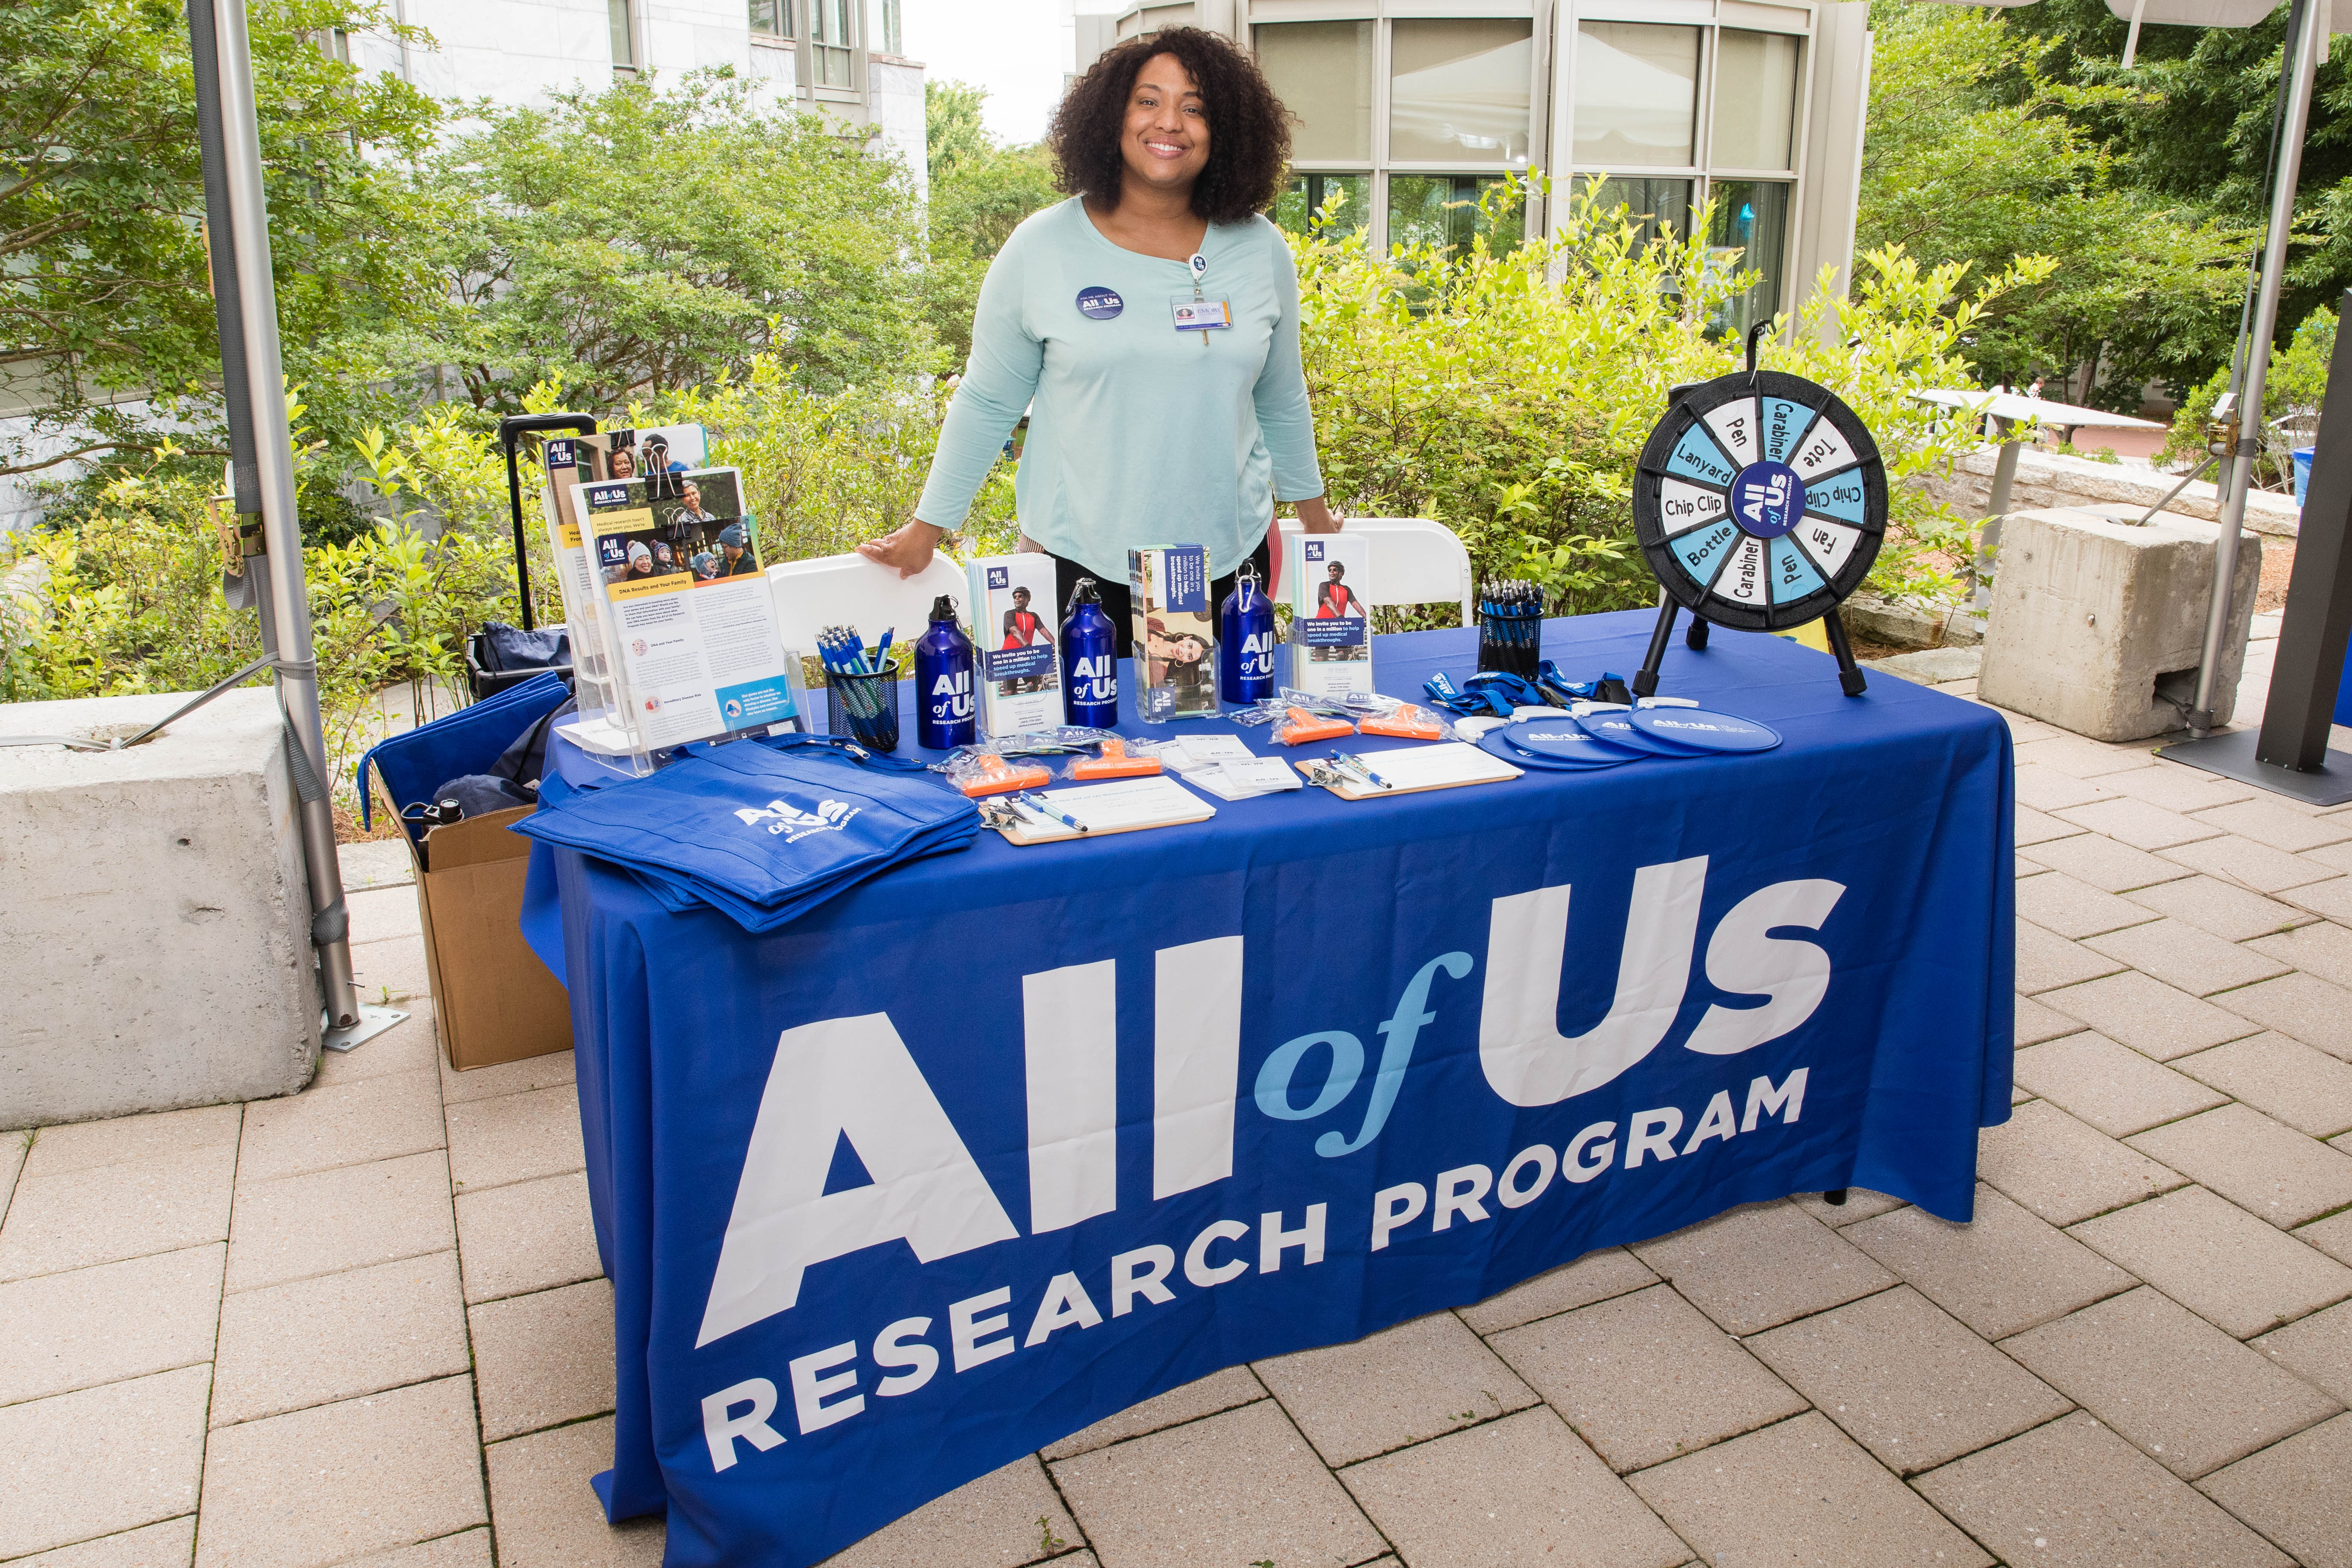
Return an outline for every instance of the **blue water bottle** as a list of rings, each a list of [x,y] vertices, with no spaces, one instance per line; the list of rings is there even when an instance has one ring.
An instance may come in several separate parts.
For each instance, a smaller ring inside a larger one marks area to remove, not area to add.
[[[915,668],[918,691],[918,744],[925,749],[944,750],[976,742],[974,667],[976,662],[973,645],[958,625],[954,599],[943,595],[937,597],[929,614],[928,628],[915,647]]]
[[[1245,560],[1238,571],[1235,590],[1223,600],[1219,615],[1220,693],[1227,702],[1252,703],[1276,695],[1277,685],[1275,676],[1275,617],[1272,604],[1262,589],[1255,563]]]
[[[1101,606],[1097,582],[1083,576],[1076,583],[1061,627],[1060,645],[1065,683],[1065,715],[1069,724],[1111,729],[1118,719],[1117,629]]]

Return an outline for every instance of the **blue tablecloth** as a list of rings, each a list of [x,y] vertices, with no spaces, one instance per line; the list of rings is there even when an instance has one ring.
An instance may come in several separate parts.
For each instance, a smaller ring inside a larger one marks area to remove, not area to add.
[[[615,1468],[597,1483],[614,1519],[667,1510],[669,1564],[811,1564],[934,1497],[1134,1403],[1236,1363],[1339,1342],[1483,1297],[1599,1247],[1652,1237],[1742,1203],[1854,1184],[1894,1194],[1953,1220],[1970,1216],[1978,1130],[2009,1115],[2013,955],[2010,738],[1997,714],[1889,677],[1847,700],[1828,658],[1777,638],[1718,633],[1707,651],[1671,650],[1662,689],[1775,725],[1787,744],[1751,757],[1664,761],[1351,805],[1318,790],[1228,804],[1207,824],[1020,850],[986,833],[972,850],[904,867],[762,938],[714,913],[669,913],[625,878],[580,855],[536,848],[525,929],[570,984],[597,1245],[615,1290],[618,1376]],[[1653,617],[1631,612],[1549,624],[1545,649],[1572,679],[1635,668]],[[1466,630],[1381,639],[1379,687],[1415,697],[1428,674],[1475,668]]]

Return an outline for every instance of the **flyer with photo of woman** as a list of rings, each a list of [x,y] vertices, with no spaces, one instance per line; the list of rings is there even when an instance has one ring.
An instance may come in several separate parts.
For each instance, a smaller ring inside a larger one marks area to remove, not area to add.
[[[650,751],[772,725],[796,716],[772,597],[759,560],[753,521],[743,513],[740,471],[722,468],[667,471],[572,487],[619,679],[621,712],[640,750]]]

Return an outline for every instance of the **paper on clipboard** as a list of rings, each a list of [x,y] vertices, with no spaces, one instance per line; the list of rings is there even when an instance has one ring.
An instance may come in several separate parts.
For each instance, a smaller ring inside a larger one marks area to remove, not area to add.
[[[1202,821],[1214,816],[1216,807],[1163,774],[1097,784],[1066,787],[1039,792],[1042,798],[1060,811],[1086,825],[1089,836]],[[1029,842],[1081,837],[1080,833],[1015,801],[1012,806],[1021,818],[1023,841]]]
[[[1366,753],[1363,761],[1391,786],[1386,790],[1349,778],[1334,793],[1352,800],[1425,790],[1507,781],[1523,776],[1523,771],[1472,744],[1457,742]],[[1302,758],[1297,765],[1303,769],[1321,762],[1318,757]]]

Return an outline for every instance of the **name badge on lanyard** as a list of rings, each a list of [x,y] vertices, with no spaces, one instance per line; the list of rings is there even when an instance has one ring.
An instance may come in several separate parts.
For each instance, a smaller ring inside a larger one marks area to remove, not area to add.
[[[1231,328],[1232,323],[1230,307],[1226,298],[1205,298],[1201,285],[1208,267],[1205,256],[1196,251],[1188,260],[1187,266],[1193,279],[1193,286],[1190,293],[1171,296],[1171,302],[1174,329],[1180,331],[1195,331],[1201,332],[1200,343],[1206,348],[1209,331]]]
[[[1171,299],[1173,324],[1178,331],[1208,331],[1230,328],[1232,324],[1229,303],[1224,298],[1201,298],[1190,292]]]

